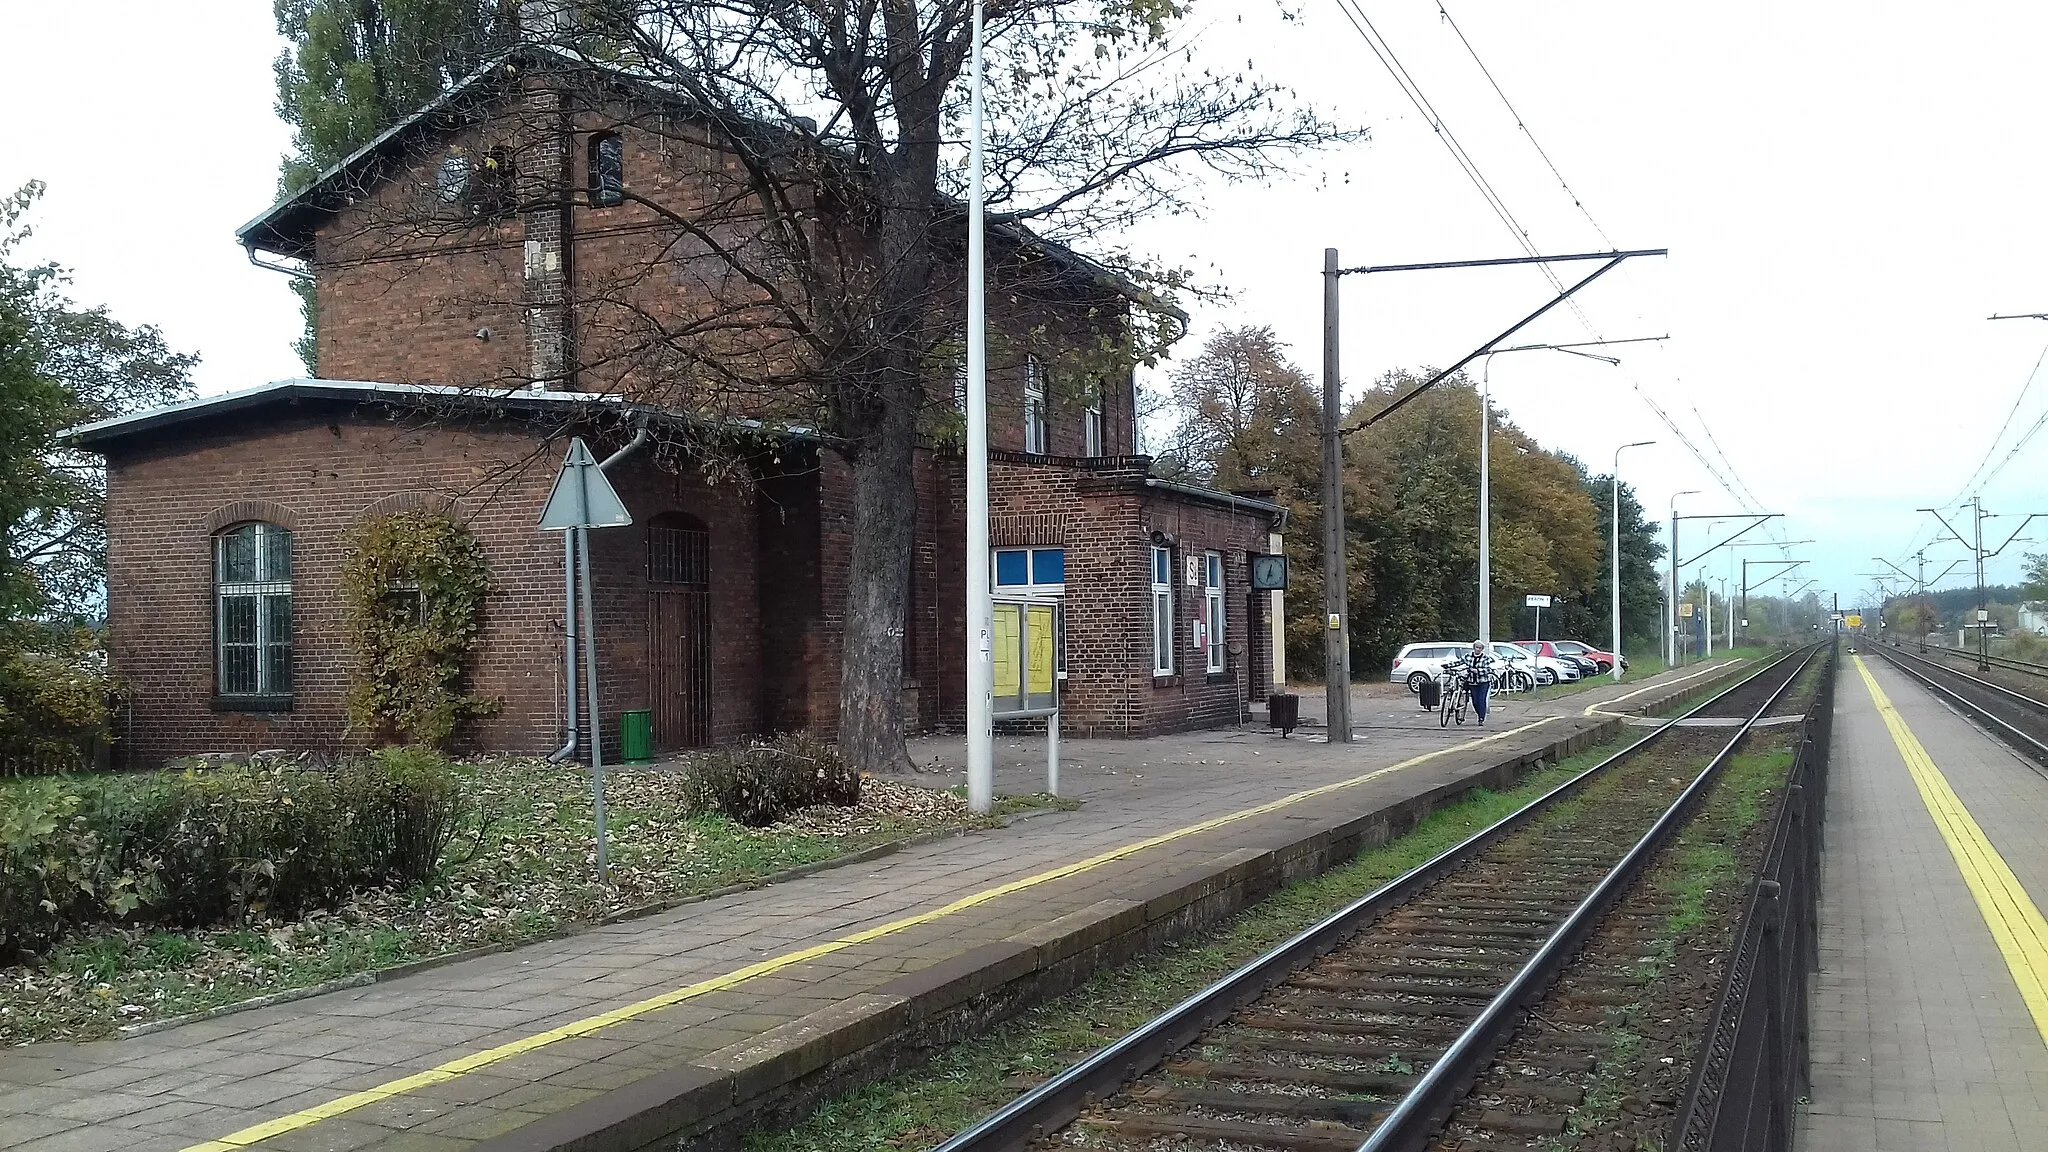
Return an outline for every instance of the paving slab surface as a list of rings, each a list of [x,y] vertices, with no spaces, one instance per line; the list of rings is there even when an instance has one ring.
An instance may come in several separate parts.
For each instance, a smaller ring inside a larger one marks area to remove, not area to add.
[[[295,1152],[456,1151],[654,1076],[741,1059],[731,1053],[776,1029],[850,1003],[884,984],[1114,899],[1153,889],[1247,845],[1271,845],[1339,820],[1381,811],[1600,723],[1590,714],[1606,700],[1615,711],[1727,670],[1711,665],[1546,701],[1502,699],[1487,726],[1441,729],[1402,688],[1359,687],[1359,743],[1335,746],[1299,730],[1291,740],[1251,727],[1138,741],[1065,741],[1064,790],[1085,806],[611,926],[358,987],[107,1042],[32,1045],[0,1052],[0,1148],[13,1152],[222,1152],[251,1145]],[[999,739],[999,792],[1026,793],[1042,788],[1044,735]],[[932,786],[951,784],[964,754],[960,740],[925,739],[914,746]]]
[[[1813,1096],[1800,1121],[1799,1147],[1805,1152],[1883,1149],[2048,1150],[2048,1047],[2000,948],[1854,663],[1838,679],[1820,914],[1821,963],[1811,1010]],[[2048,900],[2048,780],[1880,659],[1863,663],[1993,848],[2037,906]]]

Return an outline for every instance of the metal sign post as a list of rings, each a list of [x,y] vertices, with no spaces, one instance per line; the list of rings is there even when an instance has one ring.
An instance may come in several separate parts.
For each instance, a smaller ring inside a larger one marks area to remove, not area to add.
[[[1542,609],[1552,605],[1552,597],[1548,595],[1531,595],[1526,596],[1525,605],[1535,609],[1535,629],[1532,641],[1540,643],[1540,625]]]
[[[582,652],[585,671],[587,708],[591,731],[590,752],[596,856],[600,882],[609,884],[604,772],[596,658],[596,620],[592,601],[588,538],[588,529],[632,525],[631,517],[581,437],[573,439],[538,525],[540,531],[559,530],[569,534],[565,547],[564,582],[573,590],[580,585]],[[576,630],[571,627],[566,638],[573,667]]]
[[[1061,674],[1064,603],[1054,599],[1007,598],[992,601],[992,719],[1045,718],[1048,729],[1047,754],[1047,794],[1059,796],[1059,681]]]

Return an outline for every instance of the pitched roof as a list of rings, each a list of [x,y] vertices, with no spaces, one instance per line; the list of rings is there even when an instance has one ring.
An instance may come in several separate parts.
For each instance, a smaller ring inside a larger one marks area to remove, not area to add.
[[[566,417],[603,415],[618,420],[653,420],[672,425],[702,425],[702,420],[656,407],[631,403],[613,394],[368,381],[289,378],[246,389],[192,399],[175,404],[97,421],[67,430],[64,436],[79,447],[102,451],[131,438],[214,420],[233,413],[312,402],[389,405],[412,408],[442,406],[493,415],[558,413]],[[794,439],[816,439],[816,433],[806,428],[774,429],[775,434]],[[725,421],[727,427],[742,430],[769,430],[761,421]]]
[[[492,81],[509,82],[523,62],[590,71],[609,81],[664,102],[689,108],[689,98],[656,80],[544,45],[524,44],[512,48],[456,82],[449,89],[316,176],[306,187],[280,200],[237,230],[237,238],[247,250],[303,259],[311,253],[314,232],[325,219],[342,209],[374,176],[378,162],[402,155],[415,139],[434,130],[448,131],[468,119],[467,100]],[[1038,249],[1055,264],[1102,284],[1137,303],[1162,308],[1155,296],[1105,265],[1016,223],[998,225],[990,230],[1019,246]],[[1177,308],[1165,307],[1184,323],[1188,317]],[[779,130],[763,123],[764,130],[795,131],[794,127]]]

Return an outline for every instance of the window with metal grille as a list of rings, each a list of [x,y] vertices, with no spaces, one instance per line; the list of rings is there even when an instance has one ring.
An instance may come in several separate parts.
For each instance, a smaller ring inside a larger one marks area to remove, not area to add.
[[[1174,671],[1173,646],[1173,570],[1171,549],[1155,545],[1151,550],[1151,602],[1154,657],[1152,673],[1156,676],[1171,676]]]
[[[593,135],[588,144],[588,162],[591,204],[595,207],[615,206],[623,202],[623,140],[617,133],[606,132]]]
[[[284,700],[291,695],[292,638],[292,533],[273,523],[253,522],[234,527],[215,536],[216,638],[216,694],[223,697]]]

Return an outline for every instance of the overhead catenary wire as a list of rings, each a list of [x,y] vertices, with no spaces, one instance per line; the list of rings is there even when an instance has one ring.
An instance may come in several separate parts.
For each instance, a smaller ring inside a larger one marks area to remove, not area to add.
[[[1539,255],[1528,228],[1523,225],[1442,116],[1386,39],[1355,0],[1336,0],[1337,7],[1449,152],[1455,162],[1526,254]],[[1747,489],[1722,472],[1683,427],[1652,397],[1633,373],[1624,370],[1624,379],[1643,402],[1721,488],[1751,511],[1756,506],[1738,493]],[[1460,29],[1461,40],[1506,106],[1580,209],[1603,239],[1607,235],[1531,133]],[[1575,300],[1565,304],[1586,331],[1597,339],[1605,337]],[[1551,267],[1539,265],[1539,270],[1555,291],[1564,292],[1564,284]],[[1734,464],[1723,459],[1732,473]]]
[[[1968,496],[1980,494],[1992,479],[1992,475],[1984,475],[1980,483],[1979,478],[1993,459],[1999,446],[2040,372],[2044,362],[2048,362],[2048,344],[2044,344],[2035,364],[2020,388],[2003,421],[1976,467],[1954,495],[1944,505],[1953,505]],[[2010,454],[1997,466],[2001,469],[2011,458]],[[2021,444],[2034,433],[2030,430],[2022,440]]]

